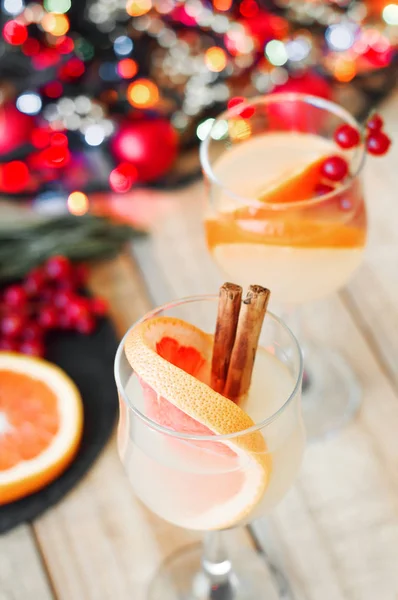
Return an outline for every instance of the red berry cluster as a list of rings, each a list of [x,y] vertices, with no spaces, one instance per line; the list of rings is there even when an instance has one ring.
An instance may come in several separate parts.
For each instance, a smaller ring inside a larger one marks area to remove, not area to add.
[[[87,298],[81,291],[87,280],[87,270],[85,265],[73,265],[65,256],[53,256],[43,265],[30,271],[21,284],[13,284],[4,289],[0,299],[0,350],[14,351],[42,357],[45,353],[45,335],[52,330],[74,330],[84,334],[90,334],[95,330],[97,317],[103,316],[107,311],[107,303],[100,298]]]
[[[376,155],[384,155],[388,150],[391,144],[391,140],[382,130],[383,124],[383,120],[378,114],[374,114],[366,123],[366,148],[369,153]],[[331,183],[335,183],[343,181],[349,172],[348,163],[342,156],[334,155],[326,158],[322,164],[320,169],[322,177]],[[359,131],[354,127],[348,124],[343,124],[337,128],[334,134],[334,140],[341,148],[346,150],[356,147],[360,142],[361,137]],[[327,191],[332,191],[333,187],[321,183],[318,188],[331,188]],[[328,193],[324,189],[322,193]]]
[[[369,153],[375,155],[383,155],[387,153],[391,144],[391,140],[382,130],[384,124],[382,118],[375,112],[368,120],[366,123],[366,148]],[[360,143],[360,135],[357,129],[347,124],[343,124],[336,129],[334,136],[335,141],[342,149],[350,149],[356,146]]]

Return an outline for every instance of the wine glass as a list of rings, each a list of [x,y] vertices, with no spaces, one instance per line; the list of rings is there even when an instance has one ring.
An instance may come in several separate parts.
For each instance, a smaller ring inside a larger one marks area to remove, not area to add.
[[[132,331],[142,323],[160,316],[183,319],[206,333],[214,334],[217,317],[218,298],[214,296],[198,296],[183,299],[158,308],[147,314],[127,332],[118,349],[115,362],[115,374],[120,402],[120,418],[118,430],[118,446],[121,459],[135,493],[146,506],[163,519],[181,527],[205,532],[205,546],[196,545],[182,550],[167,560],[152,581],[149,590],[148,600],[258,600],[264,596],[265,574],[257,574],[250,566],[250,561],[239,560],[239,564],[232,564],[228,550],[223,543],[224,530],[245,524],[268,513],[284,496],[292,484],[300,465],[305,444],[305,437],[301,414],[302,357],[297,341],[285,324],[271,313],[267,313],[262,327],[250,391],[241,408],[250,416],[253,424],[245,430],[236,429],[224,435],[216,435],[209,429],[203,433],[197,431],[198,423],[171,404],[165,409],[166,400],[157,396],[146,382],[134,372],[125,354],[125,345]],[[232,401],[228,401],[226,407],[237,409]],[[198,398],[186,398],[188,404]],[[210,394],[217,394],[207,386]]]
[[[254,281],[271,289],[273,301],[299,338],[305,360],[303,391],[303,415],[309,437],[318,438],[337,430],[353,416],[360,404],[360,388],[350,368],[341,356],[329,348],[321,348],[302,338],[297,308],[311,301],[325,297],[343,286],[361,262],[366,240],[366,212],[360,177],[365,155],[363,139],[359,125],[351,115],[340,106],[320,98],[296,93],[270,95],[245,101],[221,114],[213,123],[200,151],[207,193],[207,208],[204,220],[207,245],[212,257],[225,277],[244,286]],[[342,182],[323,181],[319,174],[319,162],[336,154],[343,157],[350,170]],[[338,147],[333,140],[336,130],[343,125],[348,126],[358,139],[356,146],[345,150]],[[311,163],[315,168],[305,170]]]

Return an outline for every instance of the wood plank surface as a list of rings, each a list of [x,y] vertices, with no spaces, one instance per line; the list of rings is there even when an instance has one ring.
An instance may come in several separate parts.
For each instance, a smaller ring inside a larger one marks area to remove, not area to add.
[[[326,301],[307,308],[312,336],[343,352],[354,367],[363,390],[363,403],[357,419],[336,438],[309,446],[297,483],[270,518],[254,524],[254,531],[261,544],[284,569],[292,585],[295,600],[398,600],[398,594],[398,265],[398,207],[396,195],[398,184],[398,118],[396,93],[384,107],[388,131],[395,139],[391,154],[382,159],[370,159],[366,168],[365,181],[371,224],[369,246],[365,261],[346,290]],[[86,478],[58,505],[35,522],[32,530],[26,525],[0,538],[0,600],[145,600],[149,580],[163,559],[177,549],[198,539],[197,535],[171,526],[150,513],[135,498],[122,469],[113,439]],[[93,275],[92,287],[110,300],[112,313],[119,335],[152,306],[183,296],[217,291],[220,278],[205,249],[201,222],[203,191],[199,183],[177,193],[156,193],[156,203],[162,209],[152,211],[152,237],[134,242],[132,257],[125,256],[97,267]],[[232,532],[231,547],[246,546],[253,552],[250,539],[244,532]]]
[[[0,600],[54,600],[45,570],[33,536],[29,526],[23,525],[6,534],[0,536]]]

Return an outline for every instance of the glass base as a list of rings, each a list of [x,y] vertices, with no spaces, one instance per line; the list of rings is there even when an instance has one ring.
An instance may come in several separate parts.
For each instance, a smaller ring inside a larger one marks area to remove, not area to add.
[[[308,438],[312,441],[326,438],[335,434],[354,418],[361,404],[361,389],[355,375],[343,357],[336,353],[327,349],[303,345],[304,360],[303,396],[302,400],[303,415]]]
[[[266,561],[264,555],[259,555],[247,548],[242,548],[234,552],[231,558],[233,567],[226,581],[219,584],[214,584],[202,569],[201,564],[203,548],[202,544],[194,544],[194,545],[181,549],[166,560],[155,575],[149,587],[147,600],[291,600],[287,583],[280,571]]]

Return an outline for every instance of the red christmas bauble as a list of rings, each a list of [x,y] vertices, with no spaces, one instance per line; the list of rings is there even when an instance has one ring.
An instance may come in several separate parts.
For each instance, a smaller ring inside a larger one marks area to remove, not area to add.
[[[178,141],[176,132],[167,120],[163,119],[146,120],[123,122],[111,142],[111,149],[114,156],[118,161],[131,163],[137,168],[139,181],[148,182],[159,178],[169,170],[177,155]]]
[[[276,92],[295,92],[308,94],[318,96],[326,99],[330,99],[332,95],[332,89],[328,81],[313,71],[308,71],[298,76],[292,76],[284,83],[276,86],[273,91]]]
[[[20,146],[29,142],[32,130],[34,126],[34,119],[33,117],[20,112],[13,104],[9,103],[0,107],[0,154],[6,154],[16,149]]]
[[[323,122],[326,115],[326,111],[320,109],[318,110],[311,105],[301,102],[287,101],[277,105],[271,105],[269,109],[269,117],[271,122],[271,126],[277,129],[293,130],[305,132],[315,132],[322,127]],[[271,93],[297,93],[320,97],[326,99],[330,99],[332,95],[332,89],[329,83],[319,75],[313,72],[309,71],[299,76],[291,77],[283,84],[276,86]]]

